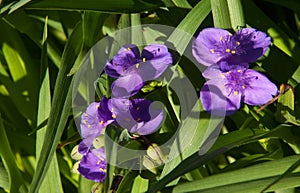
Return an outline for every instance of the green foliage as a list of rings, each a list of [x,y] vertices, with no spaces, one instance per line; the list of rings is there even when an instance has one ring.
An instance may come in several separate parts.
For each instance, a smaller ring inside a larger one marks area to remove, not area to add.
[[[266,0],[262,1],[248,0],[154,0],[85,0],[43,0],[39,1],[21,0],[2,0],[0,4],[0,182],[0,192],[88,192],[92,190],[96,192],[138,193],[145,192],[266,192],[274,191],[299,192],[300,125],[300,3],[296,0]],[[138,95],[149,99],[159,101],[165,105],[166,117],[160,131],[143,138],[134,137],[125,131],[116,130],[112,125],[106,128],[105,145],[108,163],[107,176],[105,183],[95,183],[71,172],[75,162],[70,155],[73,147],[79,143],[78,134],[80,115],[77,110],[84,111],[83,107],[74,105],[74,94],[73,85],[79,84],[78,97],[87,104],[104,96],[111,96],[110,86],[113,80],[100,72],[92,72],[99,76],[97,80],[81,80],[80,84],[74,78],[86,60],[91,59],[91,69],[98,69],[99,63],[95,56],[115,56],[121,45],[128,43],[142,43],[139,48],[155,42],[163,42],[173,49],[174,64],[166,73],[166,79],[148,83]],[[271,102],[262,108],[244,105],[236,114],[224,118],[211,116],[202,109],[199,92],[204,82],[201,72],[204,68],[193,59],[191,52],[191,43],[200,30],[206,27],[224,28],[234,32],[243,27],[252,27],[266,32],[272,39],[272,44],[266,54],[256,62],[251,64],[251,68],[262,72],[280,88],[280,94]],[[143,157],[145,161],[138,164],[147,166],[144,170],[123,169],[116,164],[120,156],[124,157],[121,164]],[[97,42],[106,38],[104,50],[91,49]],[[146,154],[127,154],[126,148],[138,150],[148,150]],[[170,26],[171,31],[160,29],[151,24]],[[89,92],[95,88],[95,99]],[[168,141],[165,148],[158,148]],[[122,29],[121,33],[114,33]]]

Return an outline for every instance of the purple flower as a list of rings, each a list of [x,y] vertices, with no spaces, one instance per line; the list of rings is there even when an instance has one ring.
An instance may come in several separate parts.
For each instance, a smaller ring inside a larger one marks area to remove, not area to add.
[[[105,153],[104,148],[98,148],[100,149],[95,149],[88,151],[89,152],[85,154],[80,161],[78,169],[77,169],[81,175],[90,180],[92,180],[96,182],[102,182],[105,180],[106,176],[106,157]]]
[[[112,110],[116,116],[116,124],[126,129],[131,133],[137,133],[141,135],[147,135],[155,132],[160,126],[164,119],[164,112],[162,108],[154,108],[155,105],[152,105],[152,101],[140,98],[141,99],[135,99],[131,100],[119,98],[114,98],[109,101]]]
[[[114,97],[122,97],[131,96],[139,91],[142,87],[145,81],[153,80],[159,77],[173,61],[171,55],[168,51],[168,49],[165,45],[157,44],[153,44],[146,46],[143,50],[141,55],[136,45],[130,45],[132,44],[123,46],[119,51],[118,54],[113,57],[106,65],[104,69],[107,74],[112,77],[117,78],[112,85],[112,93]]]
[[[240,69],[234,69],[226,72],[222,72],[215,64],[207,69],[203,72],[203,76],[209,80],[204,84],[200,92],[200,98],[202,102],[204,110],[217,115],[229,115],[237,111],[240,107],[241,101],[243,101],[247,104],[252,105],[262,105],[266,103],[273,98],[273,96],[277,94],[278,90],[275,84],[274,84],[263,75],[253,70],[240,67]]]
[[[108,109],[108,99],[104,96],[100,102],[94,102],[89,105],[86,110],[81,116],[80,132],[81,136],[83,139],[79,146],[79,151],[80,153],[84,153],[88,151],[92,144],[94,139],[101,134],[101,132],[106,126],[114,121],[114,116],[112,112]]]
[[[197,61],[205,66],[209,66],[213,64],[218,64],[222,71],[227,71],[233,69],[238,65],[239,66],[248,67],[248,63],[256,61],[260,57],[264,54],[271,42],[271,39],[265,33],[252,28],[243,28],[233,35],[227,31],[223,29],[215,28],[206,28],[200,32],[197,38],[193,43],[193,54]]]

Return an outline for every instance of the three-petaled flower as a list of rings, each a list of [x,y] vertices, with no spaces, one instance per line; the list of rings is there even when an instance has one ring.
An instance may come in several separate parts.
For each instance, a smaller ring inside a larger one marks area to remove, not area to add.
[[[203,85],[203,86],[200,92],[200,98],[202,102],[204,110],[212,113],[218,115],[229,115],[237,111],[240,107],[241,101],[243,101],[247,104],[252,105],[262,105],[266,103],[273,98],[273,96],[277,94],[278,90],[275,84],[271,82],[268,78],[252,69],[247,69],[242,67],[225,72],[220,70],[217,65],[211,66],[203,72],[203,76],[209,80]]]
[[[79,151],[81,153],[86,153],[92,145],[94,139],[101,134],[102,131],[106,126],[114,121],[114,116],[110,110],[108,108],[108,99],[104,96],[100,102],[94,102],[89,105],[84,113],[82,113],[81,118],[80,130],[80,134],[83,139],[81,143],[80,142]]]
[[[119,127],[126,129],[131,133],[136,133],[142,135],[147,135],[153,133],[157,130],[164,119],[164,111],[161,107],[157,108],[152,105],[152,101],[141,98],[131,100],[122,98],[116,98],[108,99],[104,96],[101,101],[92,103],[88,106],[87,110],[82,114],[80,127],[81,125],[80,133],[83,139],[79,145],[79,152],[83,154],[87,153],[91,148],[93,144],[94,139],[100,135],[104,127],[110,124],[114,124]]]
[[[247,68],[249,63],[256,61],[260,57],[265,53],[267,49],[271,42],[271,39],[264,32],[258,31],[253,28],[243,28],[238,31],[233,35],[227,31],[223,29],[215,28],[206,28],[200,32],[196,39],[193,43],[193,54],[197,61],[205,66],[209,66],[213,64],[218,64],[222,71],[227,71],[233,69],[237,66],[242,66]]]
[[[168,52],[168,48],[166,46],[159,44],[152,44],[145,47],[140,55],[139,48],[135,45],[129,44],[123,46],[115,56],[109,61],[107,63],[104,69],[107,74],[112,77],[117,79],[113,82],[112,87],[112,95],[115,97],[126,97],[131,96],[137,93],[143,86],[146,81],[153,80],[159,77],[166,69],[173,62],[171,54]]]
[[[164,110],[160,107],[155,107],[152,102],[152,101],[141,98],[133,99],[133,100],[118,98],[114,98],[109,101],[110,105],[109,106],[113,109],[116,116],[116,124],[127,130],[131,133],[136,133],[140,135],[148,135],[155,132],[160,126],[164,119]]]
[[[101,148],[89,150],[86,154],[84,154],[80,161],[78,169],[77,169],[80,174],[86,178],[92,180],[96,182],[102,182],[105,180],[106,176],[106,168],[107,170],[106,161],[106,157],[105,152],[103,147]]]

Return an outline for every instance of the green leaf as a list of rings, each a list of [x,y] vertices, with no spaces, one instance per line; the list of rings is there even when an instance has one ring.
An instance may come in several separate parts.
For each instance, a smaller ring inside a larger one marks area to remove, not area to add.
[[[150,3],[148,2],[143,1],[127,0],[103,0],[100,2],[97,0],[87,0],[83,2],[84,1],[78,0],[66,0],[62,1],[56,0],[44,0],[42,1],[34,2],[27,6],[28,8],[41,9],[51,9],[62,10],[60,9],[68,10],[72,9],[81,10],[92,10],[105,12],[120,13],[131,13],[144,11],[154,9],[164,5],[159,1],[155,1]],[[13,11],[15,10],[10,10]]]
[[[132,187],[132,186],[135,180],[135,178],[138,174],[138,171],[129,171],[123,178],[118,188],[116,193],[133,192],[131,191]]]
[[[16,12],[5,17],[5,21],[16,28],[20,33],[24,33],[25,34],[37,45],[41,48],[42,48],[42,38],[41,40],[43,33],[43,25],[39,22],[37,22],[32,18],[27,15],[24,10],[20,10]],[[50,39],[47,44],[48,44],[48,47],[47,52],[49,57],[56,66],[59,67],[61,60],[60,55],[61,57],[61,52],[60,50],[54,41]]]
[[[244,17],[243,8],[241,2],[241,0],[227,0],[227,3],[230,17],[231,23],[231,25],[234,30],[238,30],[240,27],[244,27],[245,25],[245,21]]]
[[[82,29],[81,25],[77,25],[67,43],[62,57],[62,63],[58,75],[56,82],[53,99],[52,106],[49,117],[46,132],[47,137],[44,142],[42,149],[43,155],[41,155],[38,161],[37,168],[32,181],[30,188],[30,193],[37,192],[45,175],[57,146],[68,119],[69,114],[71,110],[72,87],[72,82],[71,84],[72,77],[68,77],[67,75],[74,63],[79,53],[81,48],[82,34]]]
[[[35,63],[31,58],[30,52],[28,52],[26,45],[18,31],[13,28],[7,23],[2,19],[0,21],[1,28],[0,35],[0,44],[2,45],[2,49],[11,77],[0,76],[0,80],[5,86],[9,92],[9,100],[15,105],[21,115],[26,118],[29,124],[34,125],[36,122],[36,111],[34,110],[37,106],[38,80],[39,80],[38,73],[38,68]]]
[[[0,155],[4,163],[5,167],[7,170],[9,177],[9,183],[10,189],[9,187],[10,192],[19,192],[23,193],[27,192],[24,180],[17,166],[16,161],[7,137],[2,118],[1,113],[0,115],[0,139],[1,143],[0,150]]]
[[[210,0],[202,0],[192,9],[180,23],[177,27],[175,31],[174,31],[167,40],[173,43],[177,51],[182,55],[192,37],[192,36],[196,31],[200,25],[210,12],[211,10]]]
[[[300,155],[297,156],[291,156],[278,160],[267,162],[261,164],[257,164],[246,168],[214,175],[198,180],[191,182],[181,184],[175,187],[173,191],[175,193],[185,192],[200,191],[205,191],[220,192],[221,189],[226,192],[244,192],[249,190],[252,192],[260,192],[267,185],[275,179],[273,177],[267,180],[263,179],[280,175],[285,172],[288,168],[300,159]],[[257,180],[262,180],[257,187],[259,189],[252,189],[257,186],[253,184],[256,184]],[[291,186],[295,188],[294,180]],[[249,183],[253,186],[244,186]],[[287,183],[289,182],[288,177],[285,182]],[[297,170],[293,172],[299,172],[299,168]],[[297,177],[298,181],[300,177]],[[248,187],[252,187],[251,189]]]
[[[101,29],[104,23],[104,22],[108,15],[103,13],[92,11],[85,11],[83,15],[83,20],[82,24],[83,32],[83,46],[78,58],[73,67],[68,74],[68,76],[70,76],[74,74],[79,68],[82,60],[85,56],[90,48],[95,44],[97,40],[103,37],[103,34],[101,33]]]
[[[262,191],[266,184],[267,184],[271,182],[276,178],[274,177],[270,177],[272,178],[267,178],[256,180],[238,183],[222,186],[220,186],[213,188],[198,191],[204,193],[212,193],[210,192],[219,193],[227,192],[234,193],[239,193],[243,192],[252,193],[257,193]],[[277,192],[290,188],[297,187],[300,185],[298,184],[300,177],[298,176],[292,176],[283,179],[269,189],[268,188],[268,192]],[[183,192],[186,193],[186,191]]]
[[[198,101],[192,110],[190,116],[183,120],[182,125],[178,130],[179,130],[178,136],[175,140],[171,147],[170,152],[168,156],[168,161],[165,165],[161,175],[161,179],[171,172],[174,168],[176,166],[181,163],[183,159],[185,159],[193,154],[193,153],[198,152],[200,147],[203,154],[209,149],[217,136],[218,136],[223,118],[215,118],[211,117],[205,113],[198,114],[200,108],[199,104],[200,102]],[[195,118],[195,115],[200,116]],[[209,137],[210,136],[213,138],[209,139]]]
[[[114,172],[115,168],[115,164],[117,163],[118,149],[118,144],[115,142],[118,141],[119,136],[114,126],[110,125],[108,125],[105,130],[105,133],[108,135],[105,135],[105,149],[106,155],[107,169],[105,185],[106,191],[107,192],[109,191],[113,183]]]
[[[251,130],[249,129],[241,130],[243,135],[239,138],[231,138],[230,134],[227,135],[230,136],[231,140],[223,140],[227,143],[221,143],[217,141],[214,145],[209,151],[209,152],[203,155],[201,153],[201,149],[185,159],[174,169],[174,165],[172,170],[163,178],[158,181],[154,186],[149,189],[147,193],[152,193],[156,192],[164,187],[173,180],[184,174],[197,168],[201,166],[210,160],[217,156],[226,152],[234,147],[251,142],[255,141],[264,137],[266,137],[276,131],[283,129],[290,125],[283,124],[275,128],[271,131],[267,132],[263,132],[263,134],[261,130]],[[217,144],[219,144],[219,149]]]
[[[137,14],[131,14],[131,19],[132,33],[131,40],[132,38],[132,44],[136,44],[139,48],[143,48],[141,47],[146,44],[145,39],[143,34],[143,30],[141,24],[141,16],[138,12]]]
[[[43,40],[42,58],[42,62],[41,66],[46,68],[40,71],[43,72],[41,75],[42,82],[40,90],[38,114],[37,123],[40,124],[48,119],[50,113],[51,105],[51,96],[50,89],[49,74],[47,60],[48,62],[47,53],[47,30],[48,32],[47,23],[47,19],[46,19],[44,31]],[[46,192],[61,193],[63,192],[62,185],[60,177],[59,168],[57,161],[56,154],[54,153],[53,157],[50,164],[49,163],[49,168],[42,184],[41,185],[39,192]],[[43,152],[41,152],[42,146],[45,139],[46,127],[45,127],[37,131],[36,148],[36,154],[37,160]]]
[[[295,116],[294,107],[294,93],[292,88],[288,88],[288,89],[283,95],[278,98],[277,109],[275,116],[276,116],[276,120],[280,122],[281,123],[288,122],[297,124]]]
[[[231,27],[231,23],[229,13],[229,8],[227,4],[227,0],[211,0],[211,6],[213,17],[214,27],[219,28],[230,29]]]
[[[265,188],[264,189],[262,192],[266,192],[265,191],[275,188],[273,186],[275,185],[276,187],[276,184],[282,180],[285,180],[286,176],[287,178],[288,176],[289,175],[295,170],[299,167],[300,163],[300,159],[297,160],[299,161],[297,161],[293,164],[281,175],[271,183]]]
[[[137,176],[134,181],[132,188],[132,191],[130,192],[145,192],[148,188],[148,181],[150,180],[145,179],[140,176]]]
[[[9,176],[3,165],[1,163],[0,168],[0,188],[7,189],[11,188],[10,187],[9,182]]]
[[[172,0],[172,1],[176,7],[187,8],[188,9],[192,8],[188,1],[186,0]]]

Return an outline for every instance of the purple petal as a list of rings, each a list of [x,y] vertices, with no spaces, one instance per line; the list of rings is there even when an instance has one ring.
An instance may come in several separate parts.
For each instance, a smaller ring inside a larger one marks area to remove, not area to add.
[[[232,93],[225,88],[225,83],[223,79],[211,79],[213,80],[208,80],[203,86],[200,92],[200,97],[204,110],[207,111],[212,114],[220,116],[230,115],[237,111],[240,107],[241,99],[241,95],[240,93],[236,94]]]
[[[261,105],[265,104],[275,96],[278,92],[277,86],[268,79],[268,78],[261,74],[253,70],[248,69],[245,73],[245,76],[252,77],[248,87],[244,90],[244,93],[243,98],[244,102],[250,105]]]
[[[220,70],[225,72],[228,71],[233,70],[244,69],[249,67],[249,64],[247,63],[230,63],[226,60],[220,60],[222,61],[218,62],[219,68],[222,69]]]
[[[159,111],[155,110],[157,111],[152,111],[151,120],[147,122],[142,122],[137,124],[128,131],[132,133],[137,133],[141,135],[148,135],[153,133],[159,129],[164,119],[164,112],[163,110]]]
[[[83,140],[79,143],[78,148],[78,152],[83,155],[87,154],[89,150],[92,145],[93,141],[93,139],[86,138],[86,140]]]
[[[153,80],[159,77],[173,61],[172,56],[168,51],[168,49],[165,45],[157,44],[152,44],[150,45],[145,47],[142,52],[142,61],[140,64],[137,68],[138,72],[145,82],[146,81]]]
[[[110,109],[109,110],[108,102],[109,100],[104,96],[103,96],[100,103],[100,108],[99,106],[98,112],[100,119],[100,121],[103,121],[104,126],[106,126],[112,122],[113,122],[112,113]]]
[[[229,63],[237,64],[242,63],[248,63],[256,61],[256,60],[264,54],[271,42],[271,39],[265,33],[252,28],[244,28],[240,30],[233,36],[232,40],[232,44],[234,44],[239,43],[240,45],[235,47],[236,53],[237,54],[233,54],[227,59]]]
[[[147,60],[151,60],[160,58],[164,58],[167,57],[167,59],[169,59],[170,54],[167,47],[165,45],[159,44],[151,44],[145,47],[144,48],[142,52],[142,58],[145,58]],[[172,63],[172,58],[169,60],[167,60],[165,61],[168,63]]]
[[[219,67],[219,66],[215,64],[216,65],[212,65],[210,66],[202,73],[203,77],[209,79],[222,78],[221,74],[222,72]]]
[[[152,102],[153,101],[143,99],[141,98],[137,98],[139,99],[134,99],[132,102],[132,108],[130,108],[130,112],[134,119],[146,122],[150,120],[151,118],[149,111],[149,108]]]
[[[269,46],[271,42],[271,38],[267,36],[267,34],[265,32],[259,31],[253,28],[244,28],[240,30],[235,34],[238,36],[241,34],[243,35],[241,36],[246,36],[251,34],[251,42],[253,42],[253,48],[262,48],[263,50],[263,54],[266,51]]]
[[[81,117],[80,132],[82,138],[86,138],[92,135],[100,135],[101,132],[104,127],[103,123],[100,120],[99,113],[98,115],[98,110],[100,106],[100,103],[94,102],[90,104],[87,109],[86,112],[83,113]]]
[[[124,45],[119,51],[117,55],[116,55],[108,62],[107,63],[104,69],[104,70],[108,75],[112,77],[117,78],[121,75],[125,75],[124,74],[128,68],[138,63],[140,57],[140,53],[139,50],[136,45],[128,44],[129,45]]]
[[[104,150],[104,148],[98,148],[100,149],[95,149],[90,151],[85,155],[82,158],[79,165],[78,170],[81,175],[90,180],[92,180],[96,182],[102,182],[105,180],[106,176],[106,158]]]
[[[128,74],[119,78],[113,82],[111,88],[113,97],[125,97],[132,96],[138,92],[143,86],[143,82],[144,82],[142,78],[139,74],[135,73],[130,73],[132,74]]]
[[[222,52],[218,52],[216,51],[218,47],[219,46],[215,46],[220,44],[220,38],[223,37],[228,36],[230,33],[227,31],[222,29],[216,28],[206,28],[200,32],[198,36],[193,43],[192,47],[192,51],[193,55],[198,62],[206,66],[209,66],[216,63],[224,57],[223,53]],[[226,49],[225,47],[224,50]]]

